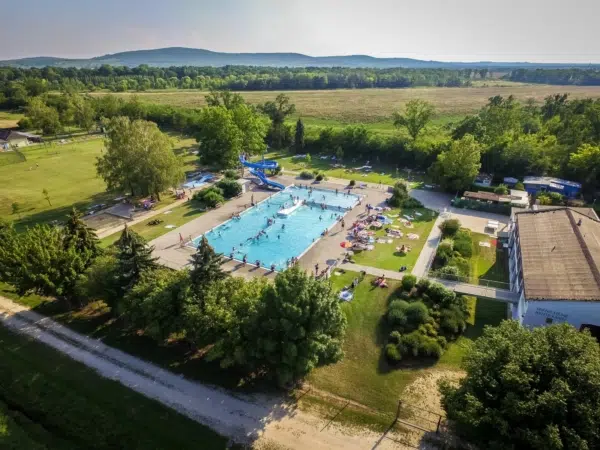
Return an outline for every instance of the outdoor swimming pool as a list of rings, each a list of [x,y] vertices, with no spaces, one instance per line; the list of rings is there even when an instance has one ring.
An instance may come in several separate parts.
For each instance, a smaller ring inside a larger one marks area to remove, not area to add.
[[[306,189],[292,186],[275,194],[268,199],[242,213],[239,219],[232,219],[210,230],[205,236],[216,252],[222,253],[228,258],[233,251],[235,259],[241,260],[245,254],[250,265],[259,260],[262,267],[269,268],[273,263],[278,271],[286,268],[286,262],[293,257],[299,257],[315,242],[320,238],[323,231],[330,228],[342,216],[358,202],[359,196],[341,191],[336,195],[335,191],[313,189],[312,194]],[[292,197],[309,202],[294,210],[290,215],[283,217],[277,215],[279,210],[293,205]],[[191,241],[197,247],[200,236]],[[255,238],[262,229],[266,232],[259,237]],[[268,225],[268,218],[274,219],[274,223]],[[325,204],[325,210],[320,206]]]

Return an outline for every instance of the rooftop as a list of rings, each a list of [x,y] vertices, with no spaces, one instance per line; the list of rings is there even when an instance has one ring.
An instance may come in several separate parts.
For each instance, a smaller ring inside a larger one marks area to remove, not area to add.
[[[503,202],[509,202],[510,198],[506,196],[502,196],[491,192],[478,191],[478,192],[465,191],[463,195],[464,197],[473,199],[486,201]]]
[[[519,232],[525,294],[526,300],[551,300],[600,301],[600,221],[570,208],[563,207],[533,211],[522,211],[515,214]]]
[[[541,177],[533,176],[525,176],[523,183],[526,184],[537,184],[546,185],[555,184],[580,188],[582,187],[580,183],[562,179],[551,177],[547,177],[539,176]]]

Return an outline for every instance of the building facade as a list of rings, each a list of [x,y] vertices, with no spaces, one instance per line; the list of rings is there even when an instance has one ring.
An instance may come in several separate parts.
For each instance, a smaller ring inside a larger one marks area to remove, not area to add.
[[[596,335],[600,330],[600,220],[570,208],[555,208],[541,210],[513,211],[509,234],[509,273],[511,290],[519,294],[519,301],[511,306],[512,318],[527,326],[533,327],[566,322],[579,329],[588,328]]]

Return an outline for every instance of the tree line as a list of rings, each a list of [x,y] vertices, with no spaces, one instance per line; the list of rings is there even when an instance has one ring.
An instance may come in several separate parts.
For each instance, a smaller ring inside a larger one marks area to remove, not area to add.
[[[591,68],[585,69],[566,68],[562,69],[517,69],[511,70],[509,74],[505,75],[503,78],[508,80],[517,82],[534,83],[558,85],[569,85],[596,86],[600,85],[600,70]]]
[[[0,91],[5,98],[0,103],[0,107],[16,107],[8,101],[15,91],[61,91],[65,90],[79,92],[101,90],[107,90],[115,92],[134,91],[145,91],[151,89],[220,89],[257,91],[270,90],[303,90],[385,88],[403,88],[421,86],[456,87],[469,86],[473,78],[487,77],[487,70],[412,69],[314,68],[288,68],[233,66],[219,67],[195,67],[191,66],[159,68],[142,65],[133,68],[104,65],[96,69],[58,68],[59,67],[29,68],[0,67]]]

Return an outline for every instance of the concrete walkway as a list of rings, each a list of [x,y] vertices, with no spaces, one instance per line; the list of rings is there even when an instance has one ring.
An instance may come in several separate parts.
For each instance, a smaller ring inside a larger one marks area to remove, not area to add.
[[[430,278],[431,281],[437,282],[456,292],[456,293],[494,300],[510,303],[518,303],[519,294],[505,289],[496,288],[453,281],[436,278]]]
[[[434,257],[438,246],[441,240],[441,230],[439,226],[445,220],[440,214],[437,218],[432,228],[425,244],[422,249],[411,273],[420,278],[426,276],[429,270],[429,268]]]

